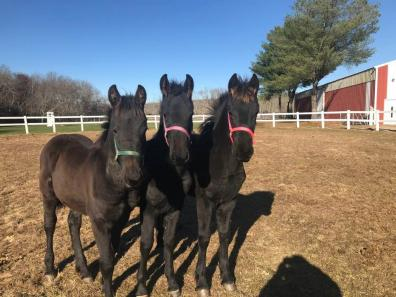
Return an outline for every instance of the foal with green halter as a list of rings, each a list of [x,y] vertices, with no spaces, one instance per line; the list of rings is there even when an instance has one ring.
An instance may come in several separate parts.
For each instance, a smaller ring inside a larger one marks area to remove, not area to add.
[[[115,85],[109,88],[108,96],[112,107],[109,113],[109,120],[103,133],[95,143],[85,136],[75,134],[54,136],[44,147],[40,156],[40,173],[39,177],[40,189],[43,195],[44,217],[44,227],[46,235],[45,272],[46,278],[51,281],[56,275],[54,264],[53,239],[56,221],[56,208],[60,205],[68,206],[70,210],[68,221],[77,270],[82,278],[88,281],[92,280],[82,248],[80,238],[81,218],[82,214],[89,216],[96,243],[100,254],[100,267],[103,278],[103,288],[106,297],[114,296],[112,285],[112,277],[114,266],[114,256],[119,244],[121,232],[129,217],[130,208],[127,202],[128,191],[138,188],[142,180],[142,152],[146,141],[145,134],[147,127],[144,109],[146,98],[146,90],[139,85],[134,96],[120,96]]]

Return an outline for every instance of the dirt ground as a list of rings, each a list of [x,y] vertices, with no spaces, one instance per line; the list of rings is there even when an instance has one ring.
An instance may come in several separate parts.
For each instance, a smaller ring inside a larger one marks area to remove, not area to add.
[[[377,132],[365,130],[323,129],[308,127],[298,129],[285,127],[273,128],[266,126],[258,129],[254,158],[246,165],[247,179],[240,194],[233,219],[232,234],[233,238],[230,247],[231,266],[234,267],[239,291],[231,294],[224,291],[220,283],[216,252],[218,245],[218,237],[213,235],[208,251],[208,274],[212,282],[212,296],[258,296],[263,297],[338,296],[396,296],[396,133],[392,131]],[[42,223],[42,207],[38,184],[38,159],[41,148],[53,134],[2,136],[0,142],[0,296],[101,296],[100,274],[98,270],[98,254],[88,220],[84,217],[81,237],[90,269],[96,277],[93,283],[84,283],[75,271],[67,223],[67,209],[59,209],[55,239],[55,260],[59,272],[54,285],[49,287],[43,285],[43,263],[45,239]],[[188,198],[178,236],[175,266],[184,296],[195,296],[194,270],[196,262],[196,220],[193,198]],[[119,296],[134,296],[139,255],[139,227],[136,210],[123,234],[122,252],[115,269],[113,280]],[[153,296],[167,296],[161,253],[153,249],[149,267],[150,278],[149,285]],[[99,133],[91,132],[85,134],[95,139]]]

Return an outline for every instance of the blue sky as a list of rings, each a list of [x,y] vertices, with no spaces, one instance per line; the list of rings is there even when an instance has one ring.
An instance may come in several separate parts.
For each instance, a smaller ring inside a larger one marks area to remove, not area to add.
[[[139,83],[145,86],[151,101],[160,99],[159,80],[163,73],[167,73],[170,78],[184,79],[186,73],[191,73],[195,82],[195,91],[205,88],[225,88],[231,75],[235,72],[246,76],[251,74],[249,68],[268,32],[276,25],[282,24],[284,17],[291,12],[292,0],[272,1],[257,0],[237,1],[208,0],[186,1],[177,0],[101,1],[44,1],[0,0],[1,17],[0,22],[0,63],[5,65],[15,72],[45,74],[51,71],[77,79],[90,81],[102,94],[107,94],[107,89],[112,83],[116,83],[120,91],[134,91]],[[382,0],[381,7],[380,31],[374,37],[375,54],[367,63],[351,68],[341,67],[324,79],[322,83],[392,60],[396,59],[396,42],[395,38],[396,20],[396,0]]]

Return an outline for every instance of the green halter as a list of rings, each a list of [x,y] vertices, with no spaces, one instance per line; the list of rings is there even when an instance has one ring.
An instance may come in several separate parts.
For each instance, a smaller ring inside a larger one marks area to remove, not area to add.
[[[115,138],[114,137],[115,151],[115,160],[119,159],[118,158],[118,156],[133,156],[140,157],[140,153],[136,151],[132,150],[125,150],[119,149]]]

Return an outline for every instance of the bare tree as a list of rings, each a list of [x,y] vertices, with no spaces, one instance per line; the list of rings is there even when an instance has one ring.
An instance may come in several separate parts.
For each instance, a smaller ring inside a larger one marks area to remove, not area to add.
[[[0,69],[0,115],[20,115],[24,114],[35,115],[43,115],[48,111],[53,111],[59,114],[75,115],[84,114],[92,114],[103,113],[107,107],[106,101],[101,97],[99,91],[86,81],[79,81],[53,73],[49,73],[45,76],[35,75],[30,76],[22,73],[14,74],[7,67],[3,66]]]

